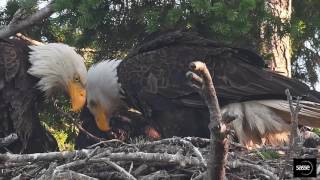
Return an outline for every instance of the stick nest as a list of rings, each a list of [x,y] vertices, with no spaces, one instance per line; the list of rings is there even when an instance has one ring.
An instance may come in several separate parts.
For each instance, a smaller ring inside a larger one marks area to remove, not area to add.
[[[164,139],[152,142],[141,139],[135,139],[129,144],[123,142],[118,140],[112,140],[101,142],[92,146],[87,149],[67,152],[55,152],[19,155],[17,154],[0,154],[0,179],[18,178],[28,179],[111,179],[202,179],[206,176],[207,160],[209,156],[209,139],[191,137],[181,138],[175,137],[168,139]],[[231,143],[229,149],[226,175],[228,179],[278,179],[283,169],[285,169],[284,178],[292,178],[292,160],[286,160],[285,153],[290,149],[286,147],[263,147],[253,150],[249,150],[241,145],[236,143]],[[308,158],[319,158],[319,153],[317,148],[302,148],[299,157]]]

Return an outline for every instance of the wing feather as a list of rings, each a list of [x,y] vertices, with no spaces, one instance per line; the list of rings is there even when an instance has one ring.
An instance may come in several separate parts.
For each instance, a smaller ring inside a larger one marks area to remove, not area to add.
[[[320,104],[320,99],[312,94],[308,86],[295,80],[270,72],[263,70],[263,59],[255,53],[246,49],[234,48],[193,35],[178,33],[160,37],[142,45],[133,50],[123,62],[119,66],[118,71],[119,81],[126,94],[129,101],[140,110],[150,106],[160,108],[157,105],[165,99],[170,102],[186,106],[207,108],[201,98],[196,91],[189,86],[185,75],[189,69],[188,66],[190,62],[200,60],[205,62],[211,73],[217,93],[219,101],[221,106],[236,102],[266,99],[286,99],[285,89],[289,89],[294,96],[302,96],[305,100],[319,102]],[[150,95],[155,96],[150,99]]]
[[[8,82],[14,78],[18,72],[19,71],[20,63],[19,59],[17,53],[18,55],[17,49],[13,46],[15,45],[5,40],[0,39],[0,75],[1,73],[0,80],[0,89],[4,88],[5,82]]]

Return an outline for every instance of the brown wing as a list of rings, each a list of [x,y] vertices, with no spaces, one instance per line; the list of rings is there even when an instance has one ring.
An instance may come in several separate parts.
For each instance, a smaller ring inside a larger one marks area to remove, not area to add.
[[[10,42],[4,40],[0,40],[0,53],[1,51],[0,58],[0,74],[1,72],[0,81],[0,91],[4,86],[5,82],[8,82],[13,79],[18,72],[20,66],[20,62],[18,57],[18,53],[17,50],[12,43],[8,43]]]
[[[6,40],[0,39],[0,137],[4,137],[11,133],[17,133],[20,141],[7,148],[15,153],[19,153],[23,152],[25,153],[44,152],[50,150],[57,150],[57,144],[52,135],[43,128],[40,123],[36,106],[39,99],[40,93],[35,87],[38,79],[28,74],[27,71],[30,66],[28,59],[28,55],[29,49],[26,43],[14,39]],[[0,148],[0,152],[7,152]]]
[[[188,70],[189,63],[196,60],[200,60],[205,62],[212,74],[218,97],[221,105],[242,101],[261,99],[268,99],[272,98],[281,99],[285,98],[284,92],[286,88],[290,89],[294,95],[305,96],[310,96],[309,99],[318,99],[308,94],[309,88],[304,84],[294,80],[269,72],[262,70],[263,64],[263,60],[256,54],[248,50],[237,48],[233,48],[194,36],[183,35],[172,38],[166,36],[157,39],[141,46],[134,50],[120,65],[118,69],[119,80],[128,98],[128,100],[132,105],[146,113],[151,109],[169,109],[178,104],[185,106],[205,107],[203,101],[195,91],[187,85],[187,80],[185,75]]]

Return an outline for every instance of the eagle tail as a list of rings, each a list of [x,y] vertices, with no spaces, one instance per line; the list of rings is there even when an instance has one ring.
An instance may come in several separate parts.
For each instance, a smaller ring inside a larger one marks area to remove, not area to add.
[[[258,100],[256,101],[250,101],[230,104],[222,108],[222,112],[223,116],[235,117],[235,120],[231,124],[231,126],[234,130],[240,142],[248,147],[255,147],[261,144],[268,143],[266,144],[277,145],[287,143],[289,139],[288,136],[290,132],[290,125],[291,119],[290,108],[288,102],[284,100]],[[320,104],[308,101],[301,101],[300,105],[302,108],[300,112],[298,117],[300,125],[315,127],[320,127]]]
[[[301,107],[301,109],[299,112],[298,121],[300,125],[308,126],[318,128],[320,128],[320,104],[318,103],[313,102],[309,101],[300,101],[299,107]],[[257,102],[259,103],[266,106],[270,108],[275,112],[283,119],[288,123],[292,122],[291,121],[291,114],[290,107],[287,101],[281,100],[262,100]],[[298,105],[295,101],[293,104],[294,108]]]

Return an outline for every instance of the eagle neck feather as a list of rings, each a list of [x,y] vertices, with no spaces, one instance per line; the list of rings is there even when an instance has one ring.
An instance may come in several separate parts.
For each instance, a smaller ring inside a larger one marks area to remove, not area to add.
[[[105,60],[91,67],[88,72],[88,79],[87,90],[88,94],[87,99],[88,97],[88,102],[92,101],[102,103],[100,104],[108,110],[110,114],[117,110],[121,103],[120,85],[118,82],[117,68],[121,61],[121,60],[114,59],[112,60]]]

